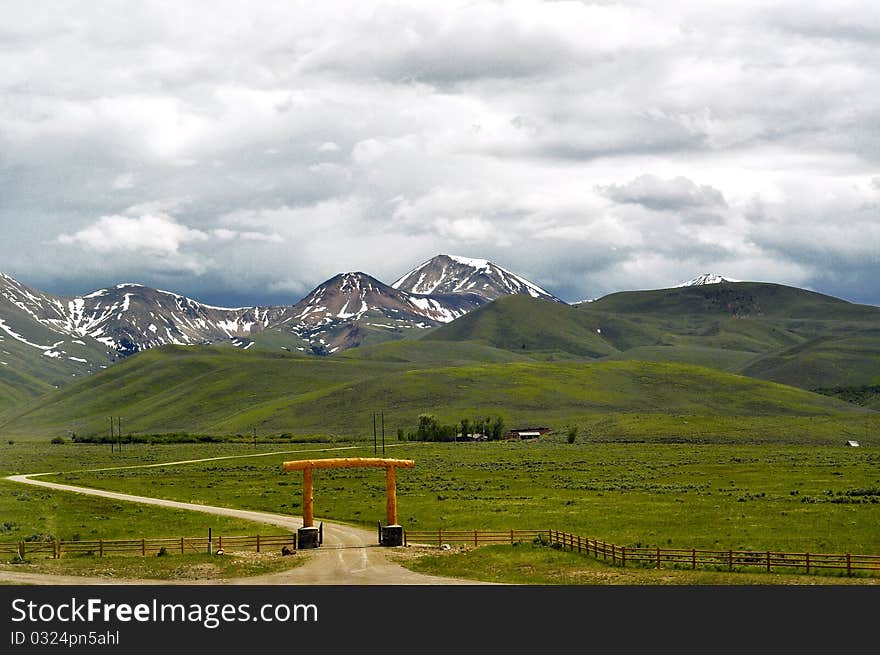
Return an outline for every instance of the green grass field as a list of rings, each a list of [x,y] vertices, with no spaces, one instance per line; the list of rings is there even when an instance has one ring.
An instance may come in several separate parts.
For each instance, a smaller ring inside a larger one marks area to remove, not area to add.
[[[546,441],[456,444],[386,443],[387,456],[414,459],[417,466],[398,473],[398,500],[401,523],[408,529],[467,529],[554,528],[632,546],[827,552],[880,554],[880,449],[806,445],[618,443],[580,440],[570,445],[559,438]],[[299,445],[282,454],[254,457],[254,448],[244,444],[134,444],[112,454],[107,446],[84,444],[49,445],[30,442],[2,447],[2,474],[59,469],[69,471],[50,480],[172,499],[298,515],[301,510],[302,475],[282,472],[281,463],[289,459],[373,455],[372,444]],[[35,535],[53,534],[66,539],[199,535],[211,527],[215,534],[277,533],[278,529],[222,518],[37,489],[0,481],[0,524],[7,526],[0,540],[15,541]],[[768,584],[768,576],[744,573],[621,570],[545,548],[538,551],[480,549],[403,562],[414,569],[443,575],[528,584]],[[315,472],[316,519],[342,521],[372,529],[385,516],[384,475],[371,469],[342,469]],[[128,577],[160,577],[205,563],[163,562],[154,576],[149,574],[150,562],[127,563],[117,557],[118,574]],[[102,564],[74,559],[41,565],[40,571],[92,575]],[[811,584],[818,576],[773,576],[773,584]],[[220,456],[218,461],[170,465],[161,462]],[[277,570],[265,562],[250,570],[253,574]]]
[[[552,528],[588,535],[625,545],[738,549],[880,553],[880,452],[875,448],[850,449],[831,446],[810,446],[605,443],[510,442],[471,444],[405,444],[390,450],[394,457],[412,457],[417,466],[398,475],[400,522],[411,529],[457,528],[466,529]],[[294,454],[274,457],[220,461],[150,469],[68,473],[58,477],[60,481],[168,498],[294,514],[301,510],[301,476],[283,473],[280,464]],[[316,517],[373,527],[384,517],[384,477],[372,470],[325,470],[315,474]],[[370,446],[361,455],[372,455]]]
[[[64,540],[117,539],[148,537],[202,536],[212,529],[214,534],[229,535],[284,534],[283,529],[249,521],[206,514],[117,501],[46,489],[0,480],[0,541],[47,540],[53,537]],[[210,456],[228,456],[254,453],[253,448],[241,445],[221,444],[199,445],[126,445],[122,452],[111,452],[109,447],[86,444],[64,446],[26,442],[0,445],[0,475],[6,475],[110,466],[129,466]],[[156,477],[156,470],[142,469],[143,475]]]

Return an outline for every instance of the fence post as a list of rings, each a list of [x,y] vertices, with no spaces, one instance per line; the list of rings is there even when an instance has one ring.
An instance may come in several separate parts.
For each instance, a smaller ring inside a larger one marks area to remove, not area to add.
[[[695,569],[696,567],[696,554],[695,549],[692,549],[692,569]]]
[[[218,549],[221,550],[223,549],[222,542],[222,535],[218,535]]]
[[[180,550],[182,556],[184,553],[184,537],[181,537],[180,540]]]
[[[733,567],[733,554],[731,549],[728,554],[729,556],[729,570],[732,571]]]
[[[99,538],[99,556],[102,557],[104,556],[103,540]]]
[[[578,535],[578,552],[580,555],[581,551],[581,537],[582,536]]]
[[[656,550],[656,565],[657,569],[661,569],[661,551],[659,545]]]
[[[810,555],[807,551],[807,553],[805,553],[806,567],[806,574],[809,575],[810,571]]]
[[[256,537],[256,552],[259,553],[261,549],[260,540],[260,536],[259,533]]]
[[[851,556],[848,552],[846,555],[847,571],[847,576],[851,576]]]
[[[474,538],[474,545],[475,547],[478,546],[478,537],[477,530],[475,529],[473,534]]]
[[[438,547],[442,545],[442,527],[440,528],[438,528]]]
[[[145,556],[146,552],[145,543],[145,538],[142,538],[142,556]]]
[[[771,572],[771,556],[770,551],[766,551],[766,569],[768,573]]]
[[[514,542],[514,531],[512,528],[510,531],[510,542],[512,546]]]
[[[612,543],[612,563],[615,564],[616,564],[616,548],[615,544]]]
[[[25,556],[25,542],[20,540],[19,545],[19,556],[21,560],[24,560]]]
[[[621,558],[622,566],[625,567],[626,565],[626,547],[622,545],[621,549],[621,553],[622,557]]]

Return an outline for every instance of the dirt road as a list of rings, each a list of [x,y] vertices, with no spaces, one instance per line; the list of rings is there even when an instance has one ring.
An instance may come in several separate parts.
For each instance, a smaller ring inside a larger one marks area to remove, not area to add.
[[[313,585],[423,585],[482,584],[474,581],[425,575],[413,572],[391,561],[386,549],[376,544],[377,536],[374,531],[324,521],[324,542],[320,548],[310,551],[299,551],[298,556],[309,557],[306,564],[285,572],[253,577],[203,581],[202,584],[242,584],[247,585],[266,584]],[[15,475],[6,480],[58,490],[97,496],[113,499],[234,517],[295,530],[303,525],[301,518],[270,513],[188,503],[49,482],[29,475]],[[0,571],[0,581],[18,584],[49,584],[53,585],[82,584],[177,584],[173,581],[107,579]],[[186,580],[178,584],[199,584],[199,581]]]

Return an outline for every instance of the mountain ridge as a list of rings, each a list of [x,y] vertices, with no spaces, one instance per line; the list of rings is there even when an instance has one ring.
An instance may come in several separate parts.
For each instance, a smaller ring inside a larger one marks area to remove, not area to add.
[[[440,254],[398,279],[398,286],[416,271],[442,267],[445,276],[429,294],[390,286],[363,272],[340,273],[320,284],[295,304],[267,306],[219,307],[177,293],[130,282],[118,284],[76,296],[55,295],[31,288],[0,272],[0,341],[15,345],[13,350],[0,349],[0,373],[28,371],[40,378],[41,362],[56,361],[45,370],[56,388],[70,377],[92,373],[138,351],[165,345],[204,345],[221,343],[245,349],[252,347],[256,338],[275,332],[282,347],[325,356],[369,342],[404,338],[419,331],[443,325],[502,295],[519,294],[557,299],[534,283],[489,261]]]

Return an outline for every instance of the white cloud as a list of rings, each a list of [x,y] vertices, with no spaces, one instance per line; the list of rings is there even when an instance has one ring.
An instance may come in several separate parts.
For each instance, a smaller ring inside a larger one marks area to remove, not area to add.
[[[57,241],[62,244],[83,247],[100,252],[138,251],[163,255],[177,254],[184,243],[207,240],[210,236],[204,232],[181,225],[169,216],[148,214],[137,217],[130,217],[118,215],[102,216],[92,224],[72,234],[60,234]]]
[[[134,175],[131,173],[124,173],[115,177],[112,185],[114,189],[121,190],[132,189],[134,186]]]

